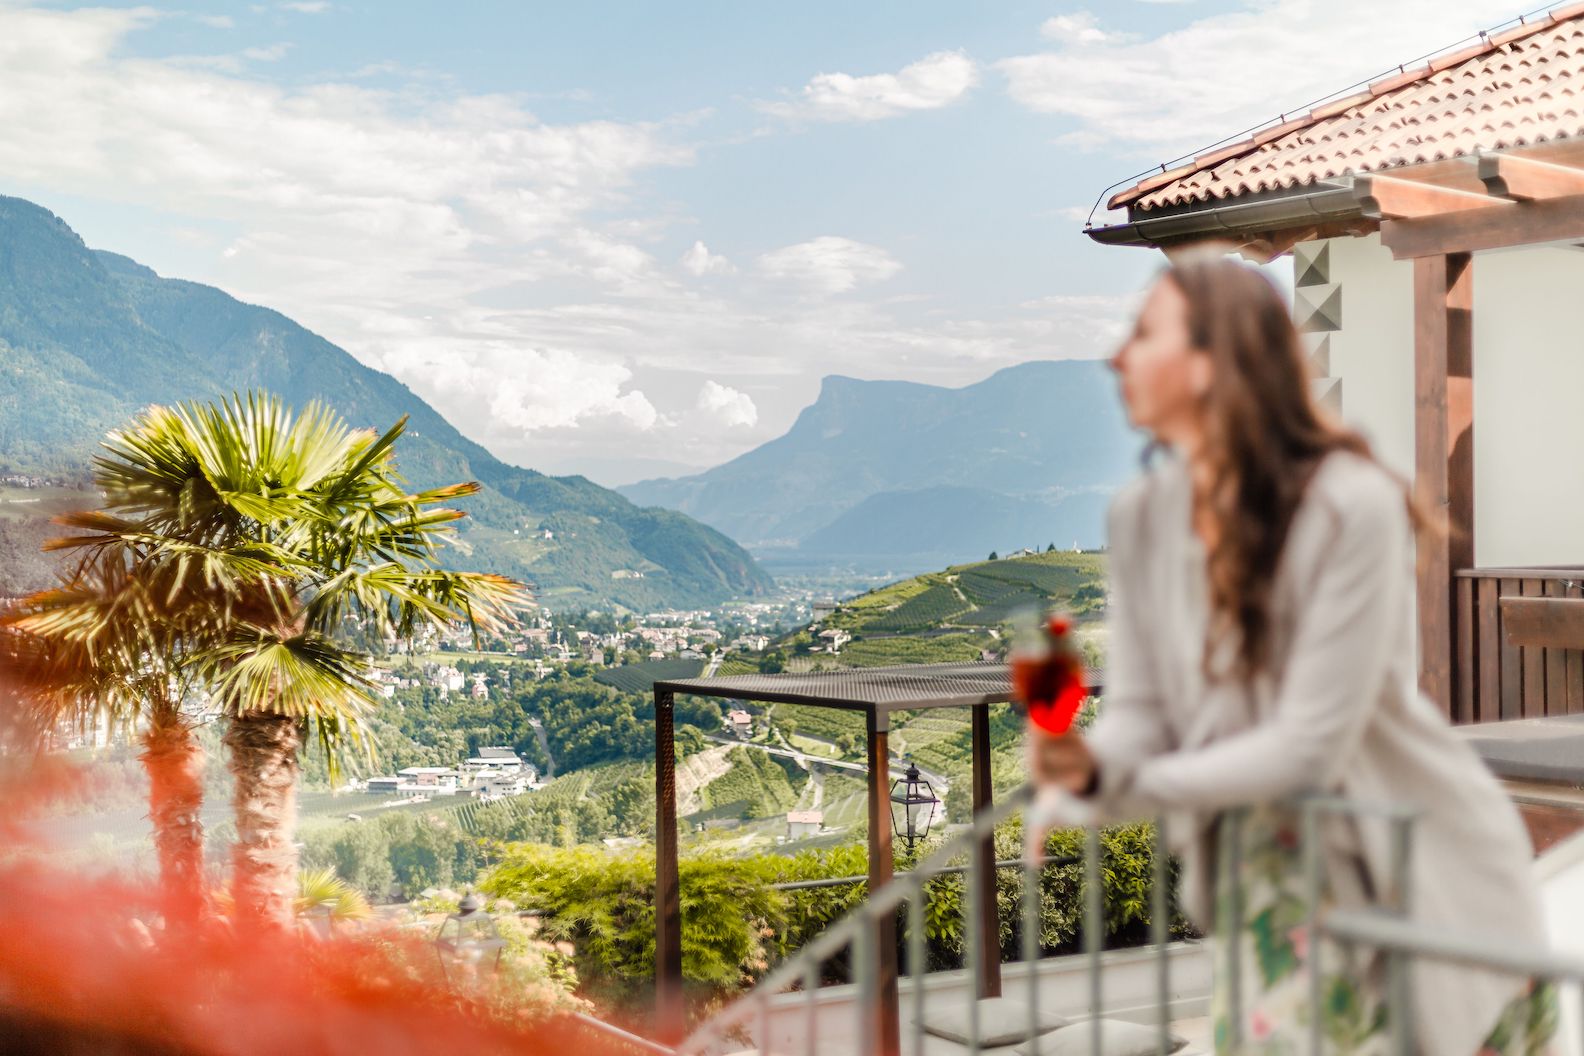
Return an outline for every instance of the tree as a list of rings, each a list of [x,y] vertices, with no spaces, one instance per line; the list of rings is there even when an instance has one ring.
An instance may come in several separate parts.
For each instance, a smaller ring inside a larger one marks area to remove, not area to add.
[[[994,561],[999,560],[999,556],[996,551],[992,550],[989,555],[987,560]]]
[[[1054,542],[1050,542],[1047,547],[1046,553],[1050,553],[1055,552],[1056,548]]]
[[[110,551],[71,566],[55,588],[30,595],[0,619],[11,645],[6,665],[21,677],[25,690],[21,702],[36,723],[48,727],[64,722],[86,729],[102,721],[138,731],[143,748],[140,759],[148,775],[149,811],[167,919],[177,925],[190,924],[203,914],[205,906],[203,831],[201,821],[203,755],[192,731],[199,720],[182,707],[197,686],[193,659],[223,640],[220,597],[196,576],[161,583],[133,576],[124,551]],[[54,540],[45,549],[61,549],[65,544]]]
[[[224,640],[193,658],[228,721],[224,739],[234,780],[233,898],[240,920],[250,925],[289,925],[296,888],[295,796],[305,733],[331,753],[357,741],[374,702],[364,675],[371,658],[343,643],[349,619],[373,622],[382,634],[410,638],[419,626],[465,621],[476,630],[501,626],[522,596],[521,586],[500,576],[444,570],[436,565],[437,544],[463,514],[442,504],[478,491],[474,482],[409,493],[395,470],[394,445],[406,427],[405,416],[382,434],[351,428],[326,406],[314,401],[295,416],[276,398],[254,393],[215,403],[151,408],[106,441],[94,477],[105,498],[104,510],[62,519],[85,534],[61,541],[100,560],[123,559],[130,575],[154,584],[197,577],[223,598]]]

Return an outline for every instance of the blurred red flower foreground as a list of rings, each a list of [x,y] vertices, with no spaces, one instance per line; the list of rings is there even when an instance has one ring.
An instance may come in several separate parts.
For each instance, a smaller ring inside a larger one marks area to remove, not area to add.
[[[549,1053],[574,1043],[584,1055],[619,1051],[572,1020],[554,995],[525,992],[517,975],[452,969],[449,983],[442,970],[431,930],[373,926],[354,934],[321,940],[306,930],[240,932],[222,917],[210,916],[192,926],[165,926],[183,918],[156,888],[113,879],[86,880],[50,866],[47,856],[29,853],[12,812],[0,825],[0,1053],[231,1054],[426,1054],[444,1051]],[[0,788],[30,787],[28,800],[59,787],[67,772],[36,759],[25,787],[0,777]]]

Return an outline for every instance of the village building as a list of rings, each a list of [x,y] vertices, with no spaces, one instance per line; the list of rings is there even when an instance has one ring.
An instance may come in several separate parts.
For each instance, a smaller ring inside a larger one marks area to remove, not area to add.
[[[786,816],[786,839],[792,840],[819,835],[823,825],[823,812],[816,810],[790,811]]]

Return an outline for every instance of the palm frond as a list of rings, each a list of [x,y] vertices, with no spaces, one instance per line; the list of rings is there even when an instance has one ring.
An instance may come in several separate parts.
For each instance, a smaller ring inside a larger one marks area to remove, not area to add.
[[[201,659],[210,676],[223,709],[234,715],[260,711],[305,720],[333,719],[343,730],[354,731],[375,703],[361,655],[338,647],[323,634],[311,631],[288,637],[257,628],[243,631],[231,641],[207,651]]]
[[[362,920],[372,916],[372,911],[366,899],[358,889],[339,877],[332,867],[304,870],[298,873],[298,894],[294,902],[294,908],[299,916],[316,910],[327,911],[332,920]]]

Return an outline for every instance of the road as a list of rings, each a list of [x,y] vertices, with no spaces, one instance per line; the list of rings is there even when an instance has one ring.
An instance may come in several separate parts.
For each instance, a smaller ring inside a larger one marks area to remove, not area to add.
[[[837,760],[802,752],[796,749],[781,748],[742,740],[724,735],[706,734],[707,738],[719,743],[756,749],[772,754],[794,759],[803,768],[808,769],[811,763],[862,774],[868,774],[868,765],[841,760]],[[949,780],[943,775],[931,772],[920,766],[919,773],[940,790],[942,797],[949,786]],[[892,760],[888,768],[889,775],[900,777],[905,772],[900,760]]]
[[[548,781],[554,778],[556,773],[556,765],[554,757],[550,750],[547,737],[540,719],[536,717],[529,717],[528,722],[534,731],[536,739],[546,761],[547,770],[540,780]]]

